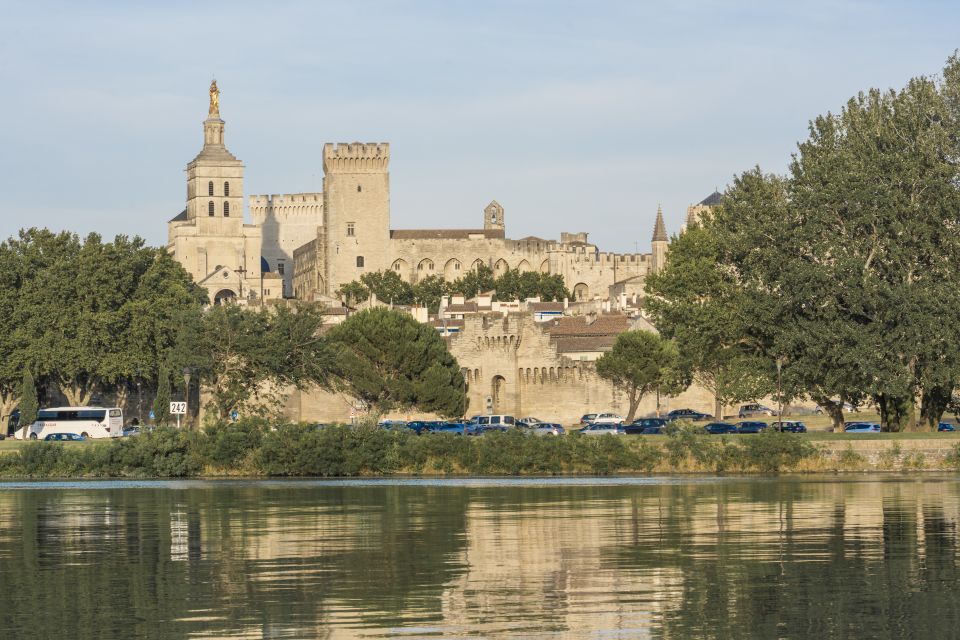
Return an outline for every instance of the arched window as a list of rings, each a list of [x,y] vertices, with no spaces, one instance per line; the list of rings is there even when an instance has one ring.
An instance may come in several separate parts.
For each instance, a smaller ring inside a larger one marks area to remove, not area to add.
[[[224,202],[223,207],[224,216],[229,218],[229,202]]]
[[[214,193],[214,185],[213,181],[209,181],[211,182],[208,182],[208,195],[213,197]]]
[[[215,214],[215,206],[213,201],[209,201],[208,206],[208,212],[209,216],[214,216]]]
[[[359,269],[364,267],[364,257],[359,255],[356,259],[356,265]]]
[[[230,195],[229,190],[229,182],[225,182],[224,185],[224,196],[226,197]]]

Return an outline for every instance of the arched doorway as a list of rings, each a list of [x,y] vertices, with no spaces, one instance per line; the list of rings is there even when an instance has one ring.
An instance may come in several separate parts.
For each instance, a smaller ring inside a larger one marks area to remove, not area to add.
[[[575,300],[579,301],[583,301],[588,300],[589,292],[589,287],[584,283],[579,283],[574,287],[573,294]]]
[[[233,290],[229,289],[223,289],[218,291],[214,297],[214,304],[219,305],[234,302],[236,298],[236,294]]]
[[[503,376],[498,375],[493,378],[492,382],[491,391],[493,411],[494,414],[499,414],[504,412],[505,400],[505,388],[506,382]]]

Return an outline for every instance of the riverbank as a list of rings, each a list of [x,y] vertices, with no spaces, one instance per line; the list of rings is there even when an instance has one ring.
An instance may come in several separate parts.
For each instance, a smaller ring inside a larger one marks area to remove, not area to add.
[[[827,473],[857,471],[960,471],[960,439],[954,434],[890,437],[896,434],[861,435],[856,438],[823,435],[815,438],[804,435],[770,432],[755,435],[709,436],[692,429],[656,437],[624,436],[587,437],[576,433],[561,437],[538,437],[518,432],[494,433],[477,438],[446,434],[417,435],[407,430],[394,431],[333,426],[320,429],[292,424],[272,430],[250,421],[227,425],[215,425],[203,431],[161,429],[132,438],[76,443],[29,442],[3,443],[7,450],[0,454],[0,479],[96,478],[333,477],[374,477],[396,475],[454,476],[592,475],[682,473]]]

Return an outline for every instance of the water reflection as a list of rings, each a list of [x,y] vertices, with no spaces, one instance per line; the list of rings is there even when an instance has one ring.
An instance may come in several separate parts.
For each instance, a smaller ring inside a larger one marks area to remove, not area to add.
[[[467,636],[665,638],[937,638],[956,637],[959,612],[953,593],[960,581],[956,558],[960,484],[952,477],[919,481],[890,478],[882,480],[747,479],[743,480],[588,483],[156,483],[5,487],[0,496],[0,638],[155,638],[213,637],[304,638]]]

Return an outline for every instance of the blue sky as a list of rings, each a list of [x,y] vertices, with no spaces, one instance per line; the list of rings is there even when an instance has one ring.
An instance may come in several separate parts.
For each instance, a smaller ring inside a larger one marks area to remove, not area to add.
[[[493,198],[505,206],[508,235],[558,237],[560,231],[586,231],[604,250],[648,250],[658,203],[662,203],[669,231],[676,233],[688,207],[754,164],[781,173],[812,117],[839,108],[852,94],[870,87],[901,87],[910,76],[936,74],[960,42],[960,3],[694,1],[690,2],[442,1],[246,2],[57,2],[0,0],[0,179],[4,194],[0,238],[27,226],[141,235],[154,245],[166,242],[166,221],[184,207],[184,167],[200,149],[210,78],[218,79],[228,148],[246,164],[246,195],[321,190],[321,145],[328,141],[390,141],[393,228],[479,226],[483,207]]]

